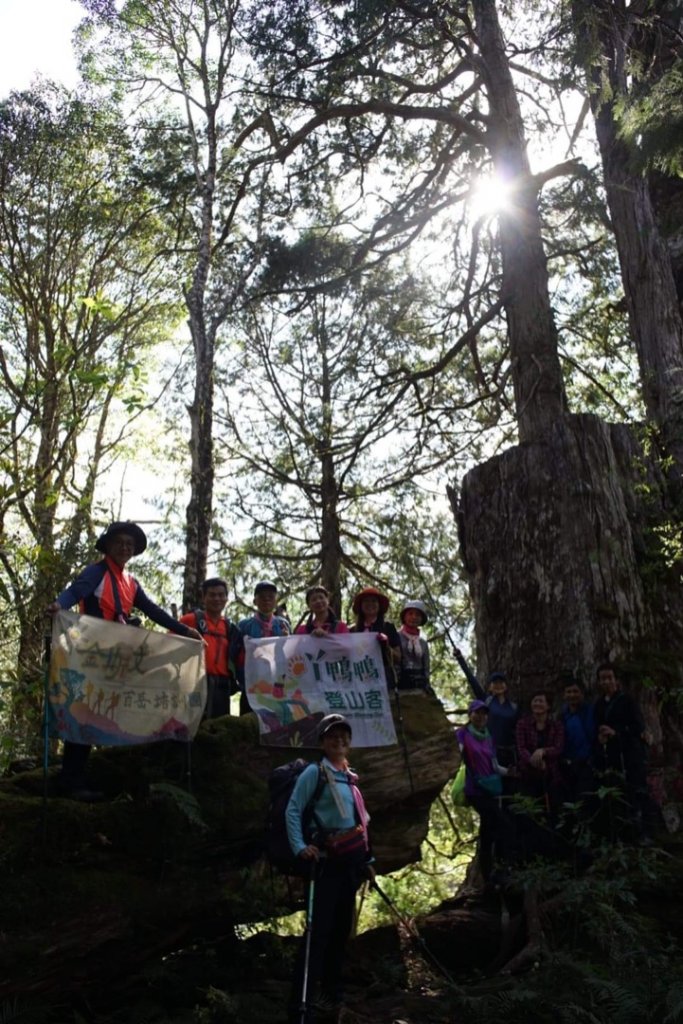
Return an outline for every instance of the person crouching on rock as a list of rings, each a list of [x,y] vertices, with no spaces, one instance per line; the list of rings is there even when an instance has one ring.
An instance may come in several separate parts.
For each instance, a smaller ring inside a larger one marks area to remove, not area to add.
[[[309,765],[298,778],[287,806],[286,821],[289,843],[294,855],[310,868],[308,887],[313,886],[313,905],[310,942],[304,935],[295,966],[288,1018],[293,1024],[313,1020],[312,1009],[316,1011],[315,1021],[328,1014],[334,1019],[339,1010],[343,996],[342,979],[343,958],[353,922],[356,892],[364,879],[374,880],[367,830],[368,817],[355,774],[349,769],[348,760],[352,736],[351,724],[341,714],[330,714],[321,720],[318,734],[323,753],[322,762]],[[311,809],[321,772],[325,780],[319,798]],[[312,821],[313,829],[311,835],[305,833],[307,820]]]

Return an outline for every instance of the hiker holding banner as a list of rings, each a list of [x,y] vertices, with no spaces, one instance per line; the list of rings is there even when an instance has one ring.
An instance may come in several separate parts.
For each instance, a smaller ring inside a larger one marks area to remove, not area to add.
[[[78,603],[81,614],[129,625],[140,625],[140,620],[131,616],[133,608],[137,609],[157,624],[175,633],[202,641],[201,635],[197,630],[179,623],[149,598],[135,578],[125,570],[127,562],[144,551],[147,545],[146,535],[140,526],[132,522],[113,522],[98,539],[94,547],[106,556],[100,561],[87,567],[47,608],[48,614],[53,615]],[[91,745],[65,741],[59,788],[62,795],[86,802],[100,799],[102,795],[87,788],[85,771]]]
[[[356,616],[356,622],[351,628],[351,632],[372,632],[377,633],[382,649],[384,663],[388,674],[396,681],[396,666],[401,662],[401,648],[399,636],[395,626],[384,618],[388,610],[390,602],[386,595],[374,587],[366,587],[357,593],[353,600],[352,609]]]
[[[266,580],[262,580],[256,584],[254,591],[255,614],[238,622],[238,628],[241,638],[239,645],[235,647],[235,660],[238,683],[241,692],[240,703],[240,715],[249,713],[251,709],[245,691],[245,651],[243,642],[245,637],[255,639],[287,636],[291,633],[289,620],[273,613],[277,603],[278,591],[276,583]]]
[[[349,768],[347,757],[350,750],[352,731],[350,723],[341,714],[329,714],[321,720],[318,735],[324,755],[321,762],[310,764],[298,777],[285,813],[290,848],[304,869],[310,867],[309,898],[313,888],[310,930],[300,948],[295,968],[289,1007],[289,1020],[297,1023],[312,1020],[311,1007],[319,1014],[337,1014],[343,997],[342,978],[343,955],[353,924],[356,892],[364,879],[374,880],[367,830],[368,817],[355,775]]]

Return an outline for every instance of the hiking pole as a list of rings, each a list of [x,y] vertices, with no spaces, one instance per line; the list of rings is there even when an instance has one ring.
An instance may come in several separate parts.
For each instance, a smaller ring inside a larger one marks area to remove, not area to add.
[[[49,755],[49,690],[51,647],[51,633],[46,633],[44,639],[44,653],[45,663],[44,676],[43,742],[43,770],[42,815],[42,833],[43,845],[45,845],[47,838],[48,777]]]
[[[455,983],[453,978],[449,971],[445,968],[434,954],[429,949],[414,923],[409,922],[400,912],[395,904],[379,885],[375,879],[371,883],[371,888],[375,889],[394,915],[399,923],[405,928],[408,933],[418,944],[426,957],[449,983],[455,987]]]
[[[300,1024],[306,1024],[308,996],[309,971],[311,944],[312,939],[315,878],[317,867],[317,862],[314,858],[311,863],[311,870],[308,886],[306,923],[306,938],[303,975],[300,1011]]]
[[[185,766],[185,777],[186,789],[189,794],[192,795],[192,746],[193,740],[191,739],[186,743]]]

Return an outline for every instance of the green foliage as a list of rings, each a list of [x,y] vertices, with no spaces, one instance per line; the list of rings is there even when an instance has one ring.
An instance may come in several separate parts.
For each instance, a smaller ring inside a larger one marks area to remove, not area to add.
[[[0,601],[6,623],[5,635],[17,644],[19,690],[13,702],[10,728],[34,724],[40,702],[31,691],[39,687],[44,608],[83,560],[101,512],[95,493],[102,466],[110,467],[123,432],[133,432],[136,413],[148,403],[141,393],[145,365],[156,342],[174,325],[177,313],[170,276],[159,252],[163,237],[155,206],[136,176],[128,139],[115,105],[83,96],[75,97],[46,84],[33,92],[14,94],[0,105],[0,337],[3,343],[0,361],[0,454],[4,481],[0,491],[0,517],[4,532],[0,556]]]
[[[476,816],[467,808],[455,815],[451,812],[442,797],[432,804],[429,833],[422,847],[422,857],[420,861],[379,879],[382,889],[404,917],[409,918],[426,913],[444,900],[450,897],[464,879],[466,869],[473,855],[476,841]],[[386,924],[396,923],[392,912],[381,898],[370,890],[363,903],[358,927],[360,931]],[[446,800],[448,786],[443,794]]]
[[[239,999],[221,990],[212,987],[207,990],[205,998],[205,1005],[195,1009],[194,1019],[197,1024],[238,1024],[243,1019],[240,1015],[240,1004]]]
[[[208,831],[209,827],[203,818],[200,805],[196,798],[185,789],[167,782],[159,782],[150,784],[149,791],[152,799],[169,801],[195,830],[201,833]]]

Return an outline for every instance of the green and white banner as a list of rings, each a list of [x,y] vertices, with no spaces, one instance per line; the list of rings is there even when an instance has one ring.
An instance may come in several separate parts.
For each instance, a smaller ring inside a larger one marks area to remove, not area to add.
[[[260,738],[263,745],[301,747],[318,747],[318,728],[321,718],[331,713],[340,713],[348,719],[353,728],[353,747],[370,747],[391,745],[397,742],[388,694],[381,649],[376,633],[335,634],[322,638],[307,634],[259,639],[245,638],[245,688],[249,703],[259,720]]]

